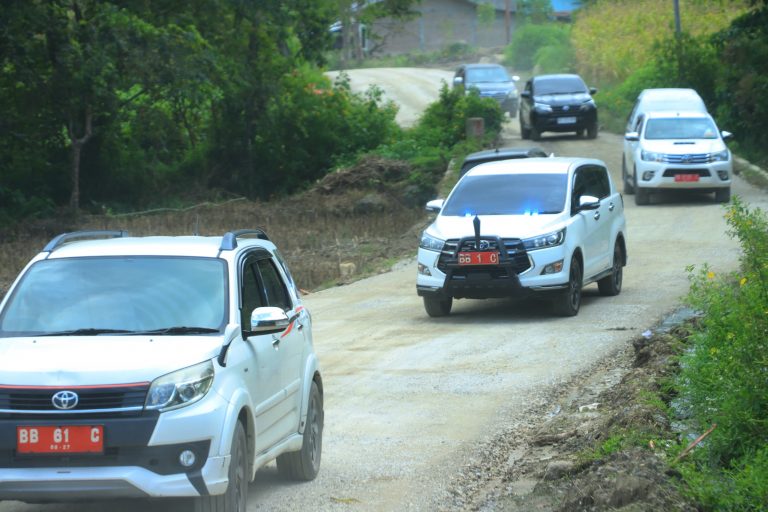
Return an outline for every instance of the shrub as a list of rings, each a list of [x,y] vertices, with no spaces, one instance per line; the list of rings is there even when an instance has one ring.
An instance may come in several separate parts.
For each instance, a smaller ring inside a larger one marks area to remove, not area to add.
[[[765,447],[768,443],[768,318],[768,220],[760,209],[750,210],[736,197],[729,206],[726,216],[731,235],[740,242],[742,253],[740,271],[719,276],[706,267],[695,274],[691,268],[691,289],[687,300],[704,314],[701,329],[692,336],[693,347],[681,360],[682,368],[679,383],[696,425],[702,430],[716,422],[717,427],[702,449],[697,451],[693,466],[686,469],[692,493],[699,499],[719,509],[757,510],[767,499],[768,454]]]
[[[556,24],[527,24],[514,31],[511,42],[504,50],[504,63],[516,70],[532,70],[536,62],[536,54],[541,48],[550,47],[564,49],[570,47],[569,30],[567,26]]]

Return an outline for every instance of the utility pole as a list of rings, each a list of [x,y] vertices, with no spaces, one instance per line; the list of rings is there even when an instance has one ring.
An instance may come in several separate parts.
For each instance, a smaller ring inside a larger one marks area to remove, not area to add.
[[[511,0],[506,0],[505,5],[505,26],[506,40],[506,44],[510,44],[511,22]]]
[[[674,11],[675,27],[675,36],[679,38],[681,34],[681,22],[680,17],[679,0],[673,0]]]

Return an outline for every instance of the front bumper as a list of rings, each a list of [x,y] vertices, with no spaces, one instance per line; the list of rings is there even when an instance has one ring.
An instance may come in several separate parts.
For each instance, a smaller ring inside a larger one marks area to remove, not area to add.
[[[637,179],[637,186],[641,188],[668,189],[695,189],[703,191],[708,191],[730,187],[732,182],[732,165],[730,161],[705,164],[676,164],[660,162],[637,161],[636,167]],[[698,181],[676,181],[676,175],[698,175]]]
[[[539,132],[571,132],[579,130],[585,130],[597,124],[597,111],[594,107],[586,110],[581,110],[577,107],[573,107],[567,111],[546,112],[532,111],[531,119],[532,123]]]

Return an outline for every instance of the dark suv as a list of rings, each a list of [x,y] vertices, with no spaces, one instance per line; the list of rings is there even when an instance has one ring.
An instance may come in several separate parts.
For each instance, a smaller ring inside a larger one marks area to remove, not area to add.
[[[481,97],[489,97],[497,100],[503,112],[509,112],[510,118],[517,115],[519,103],[518,91],[515,84],[520,78],[515,75],[510,77],[503,66],[496,64],[466,64],[460,66],[455,73],[453,81],[454,88],[463,88],[467,93],[471,89],[476,89]]]
[[[586,132],[587,137],[592,139],[597,136],[598,124],[597,107],[592,97],[598,90],[586,85],[580,76],[573,74],[554,74],[536,76],[527,81],[521,96],[520,117],[521,138],[539,140],[542,132],[574,132],[580,137]]]

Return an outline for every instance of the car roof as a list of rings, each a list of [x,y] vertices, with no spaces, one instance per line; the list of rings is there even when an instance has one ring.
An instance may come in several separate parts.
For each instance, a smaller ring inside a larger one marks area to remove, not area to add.
[[[469,64],[465,64],[460,67],[469,68],[474,68],[493,67],[498,67],[502,68],[504,67],[499,64],[491,63],[473,63]]]
[[[518,148],[506,147],[504,148],[498,148],[470,153],[464,158],[463,162],[488,161],[505,159],[510,158],[539,157],[545,157],[549,156],[544,150],[538,147],[532,147]]]
[[[121,256],[168,256],[191,257],[218,257],[222,251],[222,247],[226,237],[218,236],[157,236],[137,237],[127,236],[125,237],[93,239],[63,243],[51,249],[48,254],[47,258],[88,257]],[[235,247],[259,246],[270,249],[275,247],[270,241],[254,238],[238,238]]]
[[[571,79],[576,78],[582,80],[581,76],[577,74],[572,74],[562,73],[560,74],[554,74],[538,75],[533,77],[532,80],[536,81],[541,80]]]
[[[597,159],[576,157],[538,157],[534,158],[516,159],[493,161],[480,164],[472,168],[465,176],[495,175],[504,174],[566,174],[580,166],[586,164],[597,165],[605,167],[605,163]]]
[[[646,119],[667,118],[712,118],[707,112],[688,110],[656,110],[654,111],[645,112]]]
[[[682,98],[696,98],[701,99],[698,93],[694,89],[688,88],[653,88],[649,89],[644,89],[637,98],[647,100],[645,99]]]

